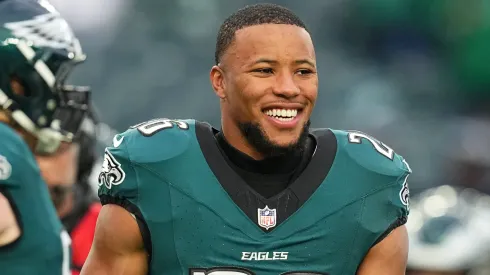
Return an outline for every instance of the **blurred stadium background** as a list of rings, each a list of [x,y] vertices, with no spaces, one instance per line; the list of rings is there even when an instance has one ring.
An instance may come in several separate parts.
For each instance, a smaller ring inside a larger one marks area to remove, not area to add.
[[[312,121],[314,126],[358,130],[369,133],[388,144],[407,159],[414,172],[410,179],[411,193],[416,194],[428,188],[445,184],[472,187],[486,193],[490,190],[490,0],[313,0],[303,1],[283,0],[270,2],[287,6],[299,14],[308,24],[315,43],[319,67],[320,93]],[[80,38],[88,57],[86,64],[78,68],[72,79],[74,83],[90,83],[94,91],[93,101],[103,124],[97,128],[101,148],[112,141],[113,134],[139,122],[158,117],[183,118],[196,118],[219,126],[219,107],[209,83],[208,72],[213,63],[215,37],[221,21],[232,12],[245,5],[260,2],[247,0],[83,0],[50,0],[72,25]]]

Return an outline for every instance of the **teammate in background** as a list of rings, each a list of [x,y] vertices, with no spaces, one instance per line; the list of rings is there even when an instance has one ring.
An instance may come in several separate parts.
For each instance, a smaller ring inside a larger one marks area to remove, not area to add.
[[[158,119],[136,125],[124,133],[115,136],[112,147],[106,149],[102,170],[99,176],[99,193],[103,206],[98,219],[94,243],[82,273],[86,275],[125,274],[192,275],[219,274],[234,275],[323,274],[398,275],[405,274],[408,246],[405,224],[408,213],[408,189],[406,180],[411,171],[405,161],[390,148],[366,134],[327,129],[310,129],[310,116],[316,101],[318,89],[317,66],[311,37],[304,23],[288,9],[273,4],[258,4],[241,9],[226,19],[219,30],[215,54],[216,62],[210,73],[211,84],[220,100],[222,124],[221,131],[199,121]]]
[[[82,123],[80,131],[74,143],[66,150],[58,154],[47,156],[38,156],[37,159],[44,179],[48,185],[50,191],[51,197],[63,224],[72,239],[72,255],[71,266],[73,275],[79,274],[84,263],[88,255],[94,237],[96,221],[101,208],[101,204],[97,198],[92,192],[87,181],[92,171],[95,161],[95,149],[96,143],[95,130],[96,122],[93,113],[89,112],[87,116]]]
[[[67,275],[70,271],[70,238],[57,216],[33,153],[47,155],[63,152],[69,145],[77,131],[86,111],[89,95],[88,90],[65,86],[64,82],[73,67],[85,59],[78,41],[67,24],[47,1],[2,0],[0,4],[0,205],[0,273],[4,275],[36,274],[45,275]]]
[[[407,226],[410,239],[410,248],[408,263],[407,275],[477,275],[490,274],[490,197],[473,189],[465,188],[457,188],[446,185],[429,189],[418,195],[412,201],[411,216]]]

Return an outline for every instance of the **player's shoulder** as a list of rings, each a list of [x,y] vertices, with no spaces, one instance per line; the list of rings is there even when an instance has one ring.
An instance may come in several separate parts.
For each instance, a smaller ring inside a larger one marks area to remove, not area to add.
[[[140,123],[132,126],[124,132],[114,136],[112,146],[106,148],[106,152],[117,158],[124,158],[134,163],[145,163],[161,161],[171,159],[179,155],[187,149],[190,142],[195,136],[194,128],[196,123],[194,119],[179,120],[175,119],[159,118]]]
[[[378,209],[374,213],[383,208],[382,212],[396,213],[399,218],[408,215],[409,195],[409,191],[407,179],[412,172],[408,164],[402,156],[398,154],[389,146],[370,135],[358,131],[332,130],[337,139],[337,155],[333,163],[338,163],[343,177],[347,185],[352,185],[348,188],[350,197],[354,196],[349,190],[356,190],[358,197],[363,198],[371,197],[368,204],[374,209]]]
[[[38,169],[33,155],[26,143],[13,129],[4,123],[0,123],[0,181],[17,181],[16,177],[21,176],[26,169]],[[17,169],[13,169],[14,166]]]
[[[338,148],[338,152],[341,152],[343,156],[346,156],[350,161],[352,163],[374,173],[394,177],[400,177],[411,173],[411,170],[408,164],[402,156],[398,154],[390,147],[381,141],[370,135],[359,131],[351,130],[332,130],[337,139]]]
[[[195,120],[154,119],[133,126],[124,132],[114,136],[112,146],[106,148],[102,165],[98,178],[99,189],[98,193],[103,204],[110,202],[115,198],[122,198],[131,200],[137,204],[137,199],[141,185],[148,186],[152,184],[146,177],[142,182],[141,178],[145,176],[150,177],[155,176],[155,172],[161,165],[178,157],[187,151],[195,136]]]

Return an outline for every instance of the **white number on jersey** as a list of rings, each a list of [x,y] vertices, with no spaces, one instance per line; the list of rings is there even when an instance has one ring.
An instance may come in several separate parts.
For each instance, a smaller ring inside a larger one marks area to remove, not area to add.
[[[389,147],[381,142],[370,136],[361,132],[349,132],[348,137],[349,142],[352,143],[360,144],[362,143],[362,139],[364,139],[371,143],[374,147],[374,148],[377,152],[391,160],[393,160],[394,156],[394,150]]]
[[[189,126],[186,122],[179,120],[174,120],[163,118],[159,119],[156,119],[141,123],[140,123],[129,128],[135,128],[143,135],[148,137],[153,135],[157,133],[162,130],[172,128],[173,128],[175,124],[179,129],[185,130],[189,130]]]

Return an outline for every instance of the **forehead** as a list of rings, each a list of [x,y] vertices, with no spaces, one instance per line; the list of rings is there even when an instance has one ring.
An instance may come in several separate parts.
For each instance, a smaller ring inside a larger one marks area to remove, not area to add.
[[[228,51],[227,55],[235,60],[245,62],[262,57],[274,58],[279,60],[284,59],[303,59],[307,58],[311,59],[315,59],[314,47],[309,33],[304,29],[295,25],[277,24],[264,24],[247,27],[239,30],[235,34],[234,41]]]

